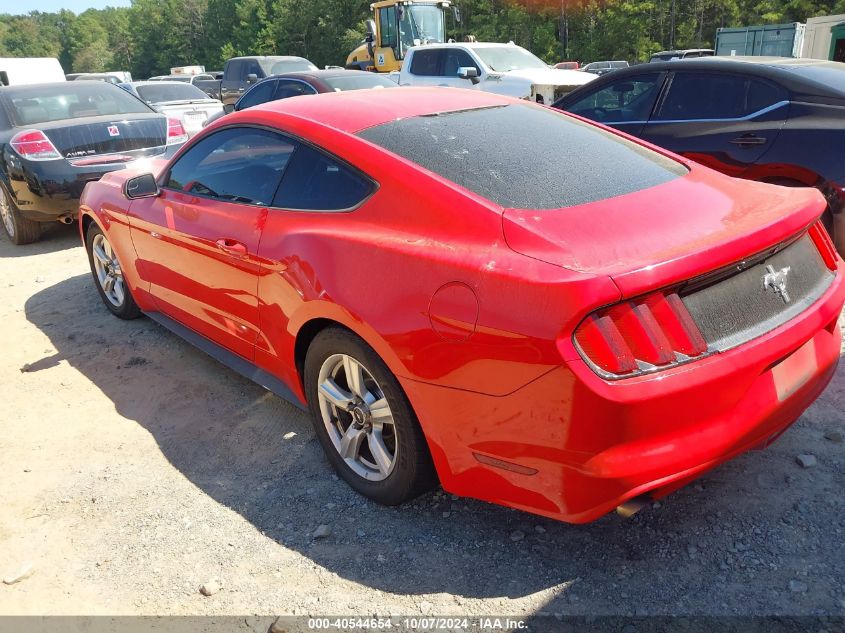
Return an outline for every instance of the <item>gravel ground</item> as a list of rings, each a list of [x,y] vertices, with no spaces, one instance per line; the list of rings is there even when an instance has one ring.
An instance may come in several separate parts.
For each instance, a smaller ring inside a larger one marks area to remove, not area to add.
[[[725,614],[845,615],[845,446],[842,442],[845,367],[820,399],[772,448],[740,457],[627,521],[612,515],[586,526],[572,526],[478,502],[434,492],[400,508],[385,508],[366,501],[332,475],[305,415],[205,356],[147,319],[126,323],[112,317],[99,302],[74,228],[55,226],[36,246],[15,248],[0,238],[0,399],[4,409],[0,421],[0,573],[15,584],[0,584],[0,614],[508,614],[528,618],[536,614]],[[797,462],[798,455],[813,455],[816,463],[805,469]],[[331,533],[315,540],[319,525]]]

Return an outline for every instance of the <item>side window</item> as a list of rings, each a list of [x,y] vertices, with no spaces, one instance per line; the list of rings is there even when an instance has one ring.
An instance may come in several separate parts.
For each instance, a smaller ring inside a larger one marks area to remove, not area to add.
[[[273,99],[274,100],[282,99],[295,96],[316,94],[316,91],[309,85],[301,81],[283,80],[279,80],[277,83],[277,87]]]
[[[243,78],[245,81],[249,74],[255,74],[259,79],[265,76],[264,72],[259,64],[256,60],[248,60],[244,65],[246,69],[245,73],[243,74]]]
[[[440,62],[444,49],[419,49],[414,52],[410,70],[411,74],[422,76],[439,76],[441,66]]]
[[[666,97],[656,119],[667,121],[677,120],[728,119],[738,118],[750,113],[747,107],[748,81],[745,77],[725,74],[686,72],[677,72],[674,77]]]
[[[224,72],[224,76],[227,80],[232,81],[239,81],[241,78],[242,63],[238,60],[233,60],[228,63]]]
[[[630,77],[611,83],[576,102],[566,109],[571,112],[603,123],[644,121],[648,120],[662,84],[662,73],[650,73]]]
[[[379,22],[380,30],[380,35],[379,46],[396,49],[397,45],[396,20],[395,7],[380,8]]]
[[[237,103],[236,109],[241,110],[255,106],[272,100],[276,82],[272,80],[268,80],[257,84],[246,92]]]
[[[272,132],[253,128],[230,128],[211,135],[199,142],[183,154],[171,169],[164,187],[229,202],[269,206],[297,143]]]
[[[481,76],[481,70],[468,52],[462,49],[445,49],[445,59],[441,75],[448,77],[456,77],[459,68],[464,67],[474,67]]]
[[[365,199],[373,191],[373,183],[333,158],[306,145],[300,145],[284,175],[281,185],[272,206],[287,209],[326,211],[336,211],[348,209],[355,206]]]
[[[749,79],[749,85],[747,93],[747,110],[749,114],[756,112],[773,105],[781,101],[787,100],[787,92],[778,86],[769,83],[765,81],[754,79]]]

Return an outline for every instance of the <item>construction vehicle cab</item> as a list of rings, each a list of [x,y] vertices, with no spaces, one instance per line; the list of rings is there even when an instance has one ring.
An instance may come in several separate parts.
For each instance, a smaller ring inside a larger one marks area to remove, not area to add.
[[[346,64],[346,68],[385,72],[400,70],[407,49],[423,44],[434,43],[443,43],[445,39],[445,15],[452,2],[446,0],[413,2],[409,0],[383,0],[370,5],[374,18],[367,21],[367,35],[365,41],[348,56]]]

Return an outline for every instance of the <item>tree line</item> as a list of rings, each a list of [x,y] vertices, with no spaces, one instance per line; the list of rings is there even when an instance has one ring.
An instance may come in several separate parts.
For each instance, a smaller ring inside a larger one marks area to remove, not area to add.
[[[363,40],[371,0],[132,0],[131,7],[91,9],[77,15],[67,10],[20,15],[0,14],[0,57],[58,57],[66,72],[99,72],[107,70],[129,70],[136,79],[167,73],[171,66],[202,64],[209,70],[221,69],[226,58],[249,54],[285,54],[305,56],[319,66],[344,64],[347,54]],[[812,16],[845,13],[845,0],[455,0],[459,15],[450,14],[447,23],[448,36],[460,40],[471,34],[479,41],[514,41],[551,63],[564,60],[590,61],[611,59],[642,61],[661,49],[711,47],[718,27],[802,21]]]

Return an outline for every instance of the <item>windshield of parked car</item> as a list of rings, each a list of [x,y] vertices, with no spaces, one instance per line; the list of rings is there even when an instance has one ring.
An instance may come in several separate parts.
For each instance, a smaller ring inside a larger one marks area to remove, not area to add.
[[[306,59],[296,58],[285,59],[273,58],[258,61],[267,76],[291,72],[304,71],[312,71],[317,70],[317,67]]]
[[[686,168],[678,162],[596,126],[539,106],[519,103],[511,105],[490,107],[399,119],[360,131],[359,136],[415,163],[503,207],[529,209],[554,209],[592,202],[626,194],[665,183],[687,173]]]
[[[192,77],[188,76],[167,76],[159,78],[161,81],[176,82],[190,83]]]
[[[151,108],[124,90],[109,83],[97,81],[74,81],[54,85],[46,84],[26,85],[5,89],[3,94],[15,126],[23,126],[87,116],[116,115],[153,112]]]
[[[178,101],[204,100],[209,99],[208,95],[194,85],[174,82],[160,82],[153,85],[141,85],[136,87],[139,96],[148,103],[156,104],[165,102]]]
[[[327,77],[322,79],[335,91],[344,91],[375,88],[393,88],[398,87],[398,83],[387,77],[373,73],[351,73],[353,74],[343,76]]]
[[[504,46],[500,47],[488,47],[472,49],[491,70],[498,72],[506,72],[516,70],[550,68],[544,62],[528,51],[520,47],[514,46]]]

